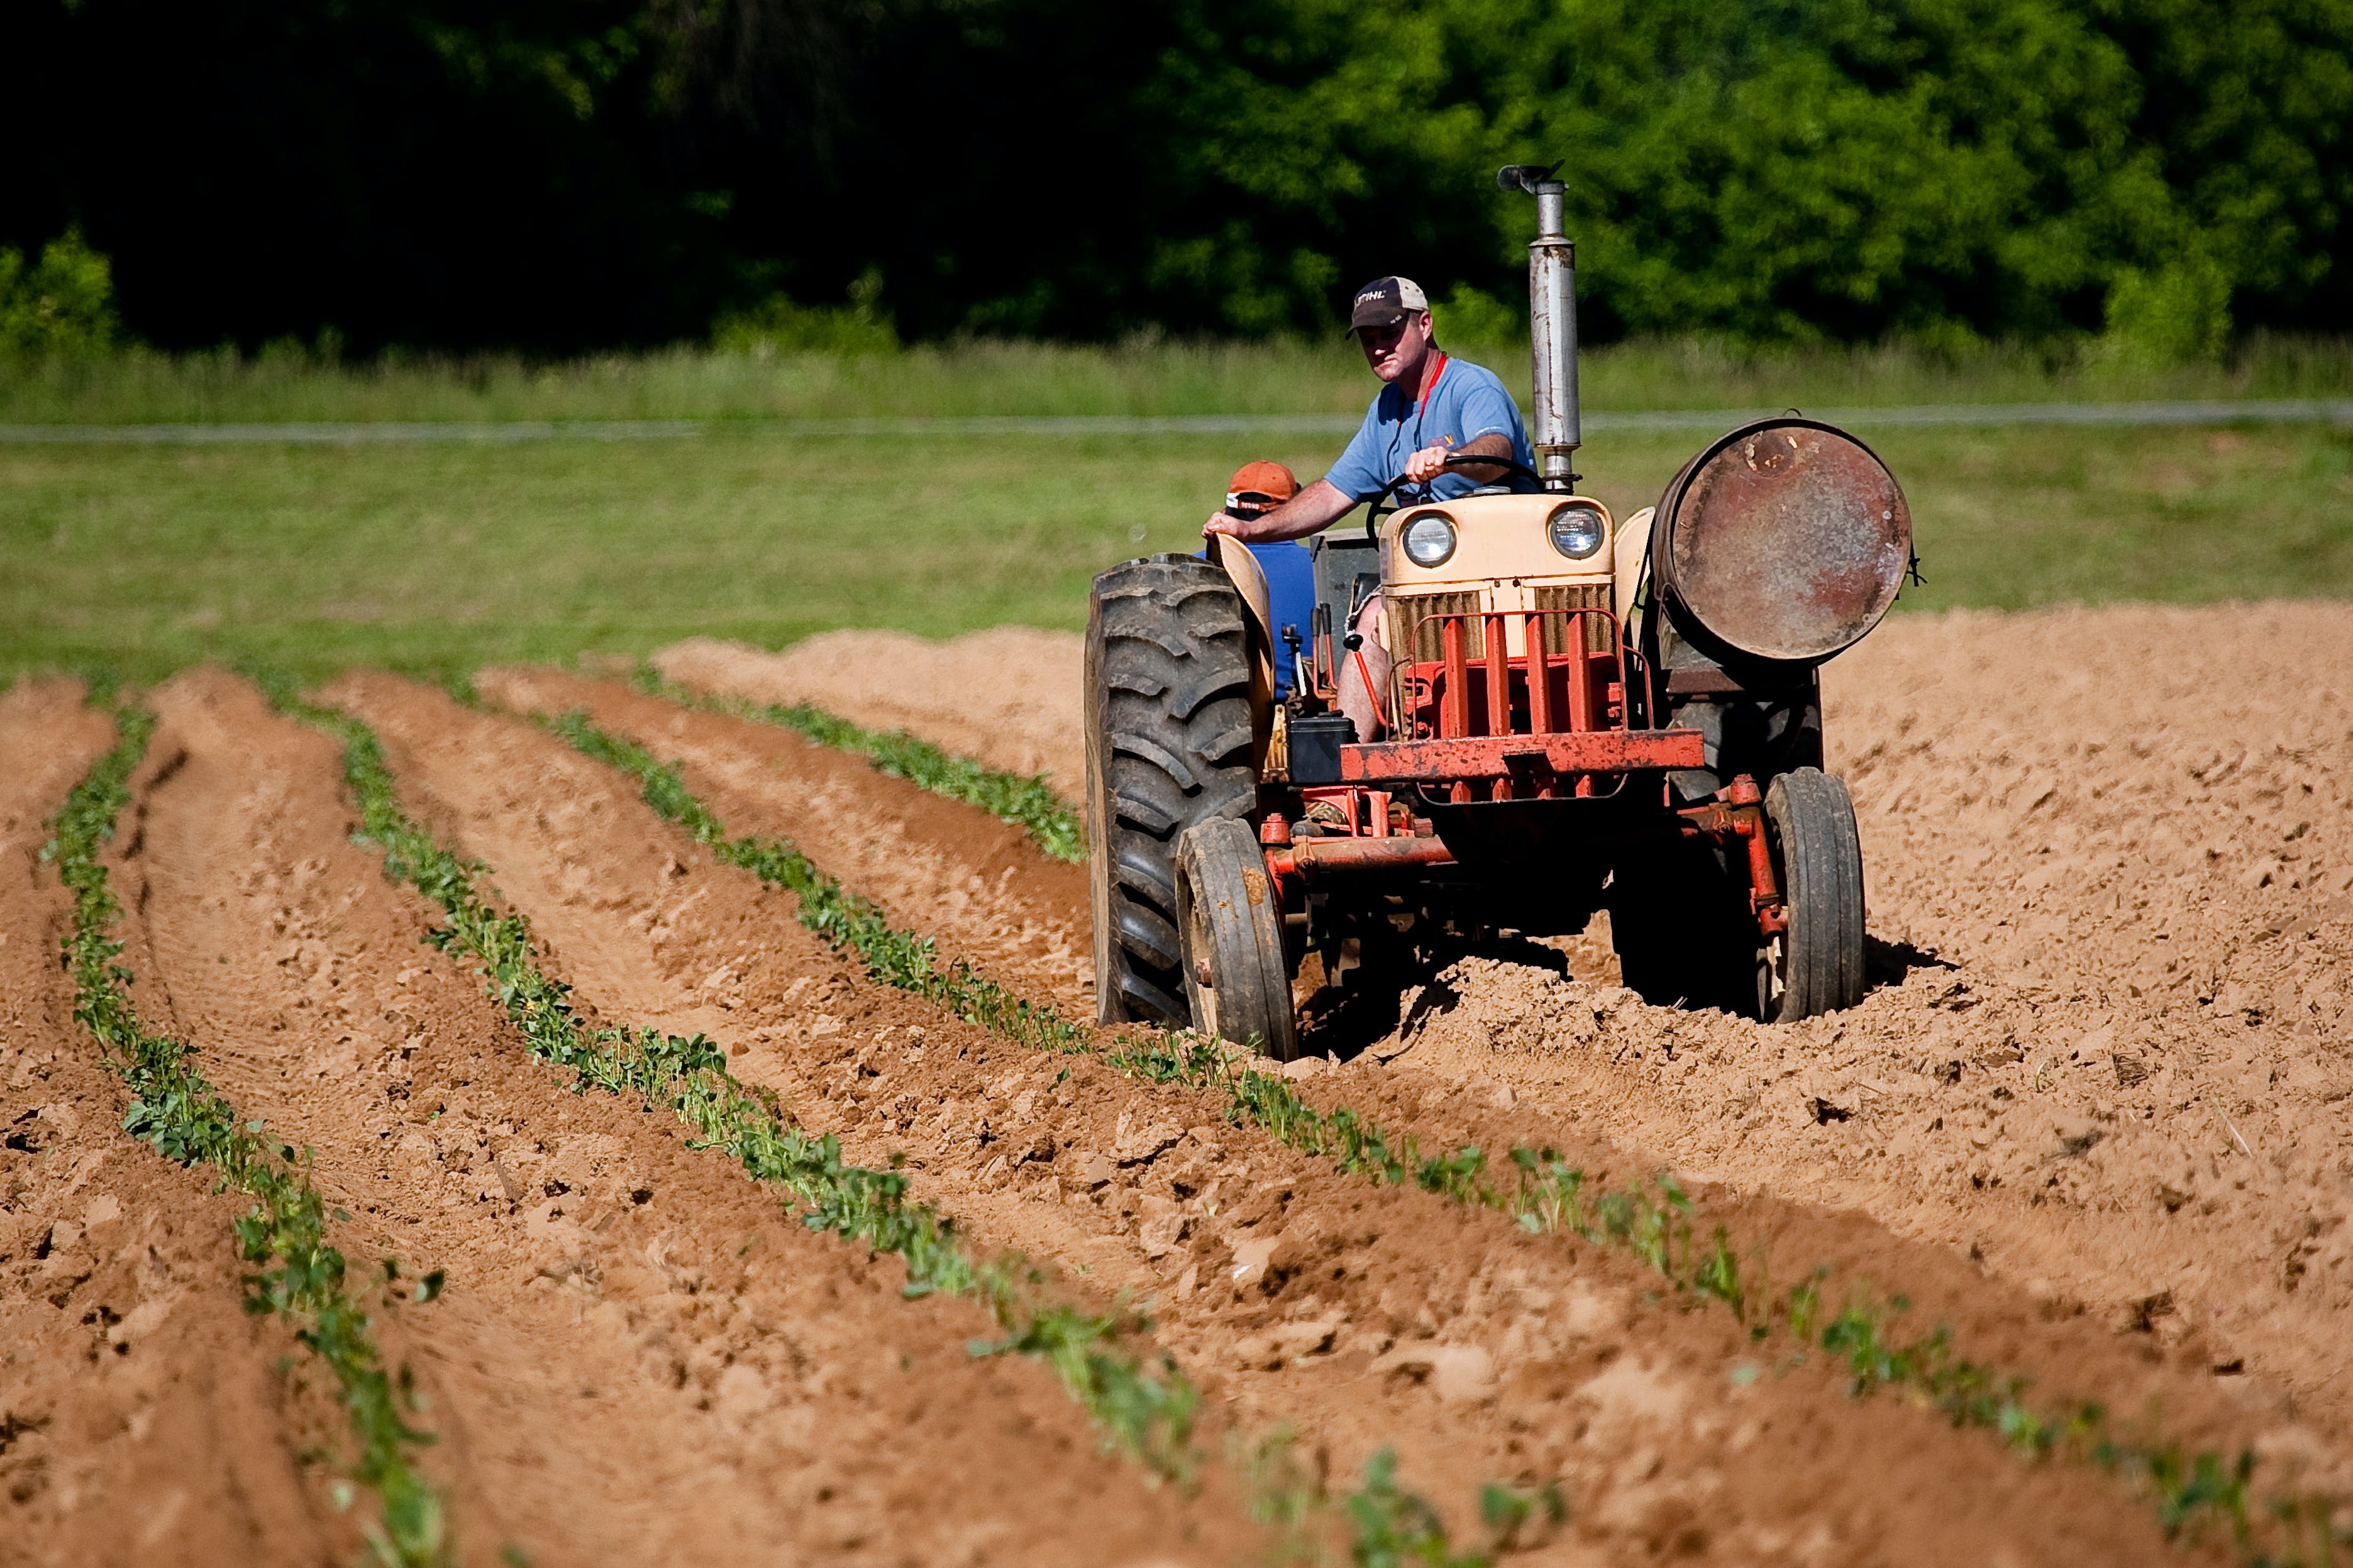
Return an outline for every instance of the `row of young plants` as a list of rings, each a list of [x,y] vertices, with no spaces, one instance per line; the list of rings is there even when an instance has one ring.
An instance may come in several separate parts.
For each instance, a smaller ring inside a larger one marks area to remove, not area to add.
[[[122,912],[100,855],[131,798],[129,782],[157,721],[148,709],[127,705],[116,712],[117,741],[67,796],[44,852],[74,898],[73,922],[62,948],[76,991],[75,1016],[97,1037],[108,1065],[132,1090],[124,1129],[177,1163],[210,1165],[223,1189],[245,1193],[256,1206],[235,1223],[242,1258],[258,1270],[246,1279],[248,1310],[283,1320],[335,1380],[356,1447],[350,1477],[378,1498],[381,1515],[363,1528],[375,1556],[388,1568],[438,1568],[451,1559],[444,1500],[416,1467],[413,1452],[434,1439],[414,1422],[420,1407],[407,1368],[388,1372],[373,1336],[370,1316],[343,1254],[326,1239],[330,1212],[309,1176],[310,1155],[268,1138],[259,1121],[240,1121],[230,1103],[201,1075],[188,1045],[147,1030],[134,1010],[129,990],[133,973],[119,962],[124,943],[112,934]],[[443,1279],[438,1270],[418,1282],[410,1300],[428,1300]],[[387,1262],[380,1282],[388,1293],[397,1268]]]
[[[2344,1536],[2326,1499],[2258,1499],[2253,1487],[2255,1458],[2126,1436],[2094,1402],[2042,1409],[2029,1402],[2029,1381],[1959,1354],[1945,1327],[1905,1337],[1895,1324],[1909,1302],[1857,1289],[1839,1302],[1826,1298],[1824,1270],[1778,1290],[1767,1282],[1761,1252],[1745,1266],[1722,1226],[1700,1240],[1690,1199],[1666,1173],[1638,1190],[1588,1192],[1585,1174],[1551,1149],[1514,1146],[1500,1174],[1475,1145],[1434,1154],[1345,1105],[1324,1111],[1305,1101],[1291,1079],[1255,1068],[1248,1053],[1188,1032],[1127,1031],[1102,1036],[991,981],[961,958],[943,964],[929,937],[892,927],[876,906],[844,889],[788,842],[729,835],[723,821],[686,786],[680,770],[576,713],[538,720],[586,754],[634,776],[647,803],[718,856],[797,896],[803,924],[864,962],[871,978],[916,994],[1001,1037],[1036,1048],[1094,1055],[1138,1079],[1221,1090],[1231,1120],[1250,1122],[1289,1147],[1385,1184],[1409,1185],[1470,1205],[1499,1211],[1529,1231],[1563,1233],[1632,1254],[1659,1273],[1680,1296],[1728,1309],[1761,1347],[1778,1340],[1800,1357],[1821,1352],[1846,1368],[1857,1398],[1883,1390],[1919,1401],[1961,1426],[1989,1430],[2022,1457],[2077,1459],[2116,1476],[2150,1499],[2168,1536],[2226,1528],[2251,1568],[2327,1563]]]
[[[814,742],[867,757],[878,772],[908,781],[927,791],[975,807],[1024,829],[1045,856],[1068,864],[1084,864],[1087,855],[1083,826],[1076,809],[1056,794],[1043,775],[1023,775],[991,768],[916,738],[904,731],[880,731],[858,726],[811,704],[760,704],[743,699],[700,692],[666,680],[652,665],[639,665],[634,683],[638,689],[684,706],[786,728]]]
[[[804,1205],[803,1223],[902,1260],[910,1297],[936,1291],[976,1300],[992,1315],[1005,1337],[974,1346],[976,1353],[1018,1353],[1043,1361],[1101,1427],[1110,1445],[1162,1479],[1190,1485],[1204,1458],[1195,1435],[1198,1392],[1168,1357],[1148,1361],[1122,1348],[1138,1321],[1089,1312],[1053,1296],[1044,1273],[1018,1260],[976,1257],[947,1215],[910,1197],[905,1175],[847,1163],[833,1135],[813,1136],[792,1125],[773,1094],[735,1079],[723,1049],[704,1037],[584,1026],[573,1009],[569,986],[542,971],[525,916],[493,909],[474,885],[484,867],[460,859],[406,816],[374,731],[352,715],[302,702],[280,687],[271,693],[280,706],[342,740],[345,778],[361,808],[357,839],[380,850],[388,874],[409,882],[440,907],[447,920],[427,940],[474,963],[534,1057],[576,1074],[575,1083],[670,1109],[696,1133],[696,1147],[722,1151],[755,1179],[778,1185]],[[1440,1517],[1421,1499],[1398,1486],[1387,1454],[1377,1457],[1358,1490],[1335,1500],[1295,1468],[1273,1462],[1284,1445],[1280,1437],[1243,1456],[1247,1474],[1281,1478],[1278,1490],[1258,1489],[1253,1509],[1303,1548],[1336,1523],[1356,1563],[1477,1568],[1490,1560],[1482,1551],[1455,1551]],[[1482,1514],[1498,1541],[1517,1532],[1543,1500],[1490,1487]],[[967,972],[940,978],[943,1005],[986,1011],[976,987],[987,984]],[[825,931],[838,946],[871,934],[864,907],[836,909]],[[1006,998],[995,1026],[1011,1031],[1038,1012]],[[912,949],[897,949],[896,961],[913,962]]]

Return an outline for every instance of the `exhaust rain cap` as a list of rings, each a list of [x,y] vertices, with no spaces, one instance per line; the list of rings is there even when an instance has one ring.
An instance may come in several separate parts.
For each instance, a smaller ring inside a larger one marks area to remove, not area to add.
[[[1860,641],[1892,606],[1911,563],[1912,530],[1907,503],[1893,476],[1867,446],[1833,426],[1799,418],[1776,418],[1740,426],[1707,447],[1671,482],[1655,514],[1651,542],[1651,571],[1677,626],[1703,652],[1799,666],[1820,663]]]

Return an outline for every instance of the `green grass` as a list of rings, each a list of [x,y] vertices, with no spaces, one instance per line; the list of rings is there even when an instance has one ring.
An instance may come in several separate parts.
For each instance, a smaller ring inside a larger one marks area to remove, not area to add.
[[[1267,455],[1318,474],[1338,444],[1322,437],[802,439],[754,427],[672,441],[330,447],[0,447],[0,673],[65,667],[149,679],[203,658],[270,662],[310,679],[364,663],[440,676],[502,659],[641,655],[688,634],[736,637],[772,647],[833,626],[892,626],[937,637],[1007,622],[1079,629],[1091,575],[1143,551],[1189,548],[1234,466]],[[2221,431],[2185,429],[1891,429],[1874,440],[1912,497],[1927,583],[1904,606],[2353,595],[2353,433],[2318,426]],[[1599,437],[1582,457],[1590,489],[1622,512],[1649,502],[1700,441],[1685,433]]]
[[[100,362],[0,366],[0,422],[83,422],[632,418],[760,418],[992,415],[1146,415],[1361,412],[1367,392],[1361,357],[1343,342],[1187,344],[1143,341],[1109,348],[981,341],[863,358],[800,353],[771,358],[692,348],[543,364],[499,355],[453,359],[393,355],[363,365],[323,363],[288,344],[248,359],[229,352],[174,357],[139,352]],[[2336,341],[2258,336],[2240,345],[2231,363],[2149,370],[2105,363],[2088,342],[1989,346],[1956,359],[1902,347],[1762,349],[1703,339],[1631,342],[1587,351],[1580,364],[1583,396],[1596,410],[2188,397],[2342,395],[2353,392],[2353,345]],[[1525,401],[1528,367],[1525,344],[1454,345],[1504,376]]]

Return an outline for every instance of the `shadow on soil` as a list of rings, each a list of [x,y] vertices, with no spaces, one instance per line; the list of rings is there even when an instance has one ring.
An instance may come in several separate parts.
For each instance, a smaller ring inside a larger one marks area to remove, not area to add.
[[[1445,971],[1458,960],[1470,955],[1573,978],[1571,957],[1560,948],[1527,939],[1506,938],[1450,950],[1398,966],[1382,966],[1385,984],[1372,984],[1369,968],[1353,969],[1341,984],[1319,985],[1301,1006],[1301,1054],[1350,1060],[1454,1005],[1460,994],[1445,977]],[[1915,971],[1957,972],[1960,966],[1930,949],[1867,936],[1865,952],[1866,994],[1903,986]]]

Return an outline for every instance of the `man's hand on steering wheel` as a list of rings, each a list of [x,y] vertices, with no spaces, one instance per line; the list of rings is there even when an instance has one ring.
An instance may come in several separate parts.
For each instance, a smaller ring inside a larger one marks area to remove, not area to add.
[[[1440,442],[1413,452],[1407,460],[1402,479],[1405,483],[1425,486],[1445,469],[1450,459],[1457,456],[1448,442]]]

